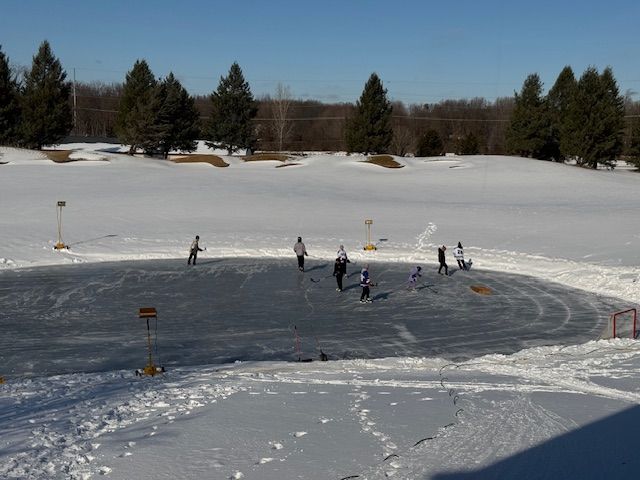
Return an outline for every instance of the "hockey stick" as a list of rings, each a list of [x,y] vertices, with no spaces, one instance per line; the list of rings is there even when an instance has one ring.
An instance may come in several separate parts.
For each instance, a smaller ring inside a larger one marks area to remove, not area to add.
[[[325,279],[329,278],[335,275],[331,274],[324,277],[317,279],[313,279],[315,278],[310,277],[310,281],[314,283],[318,283]]]
[[[432,289],[433,285],[431,285],[423,284],[424,287],[437,294],[439,292],[433,288]]]

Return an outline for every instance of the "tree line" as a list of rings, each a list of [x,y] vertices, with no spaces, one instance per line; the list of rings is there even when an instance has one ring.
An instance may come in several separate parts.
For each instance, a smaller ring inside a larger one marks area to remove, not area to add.
[[[210,95],[190,96],[173,73],[164,78],[156,78],[145,60],[137,60],[121,84],[77,83],[72,87],[59,61],[53,54],[49,42],[43,41],[31,65],[20,75],[9,67],[9,61],[0,48],[0,143],[35,148],[58,143],[70,133],[76,136],[110,137],[130,146],[130,153],[141,152],[165,156],[173,150],[194,151],[197,139],[205,139],[208,145],[232,153],[240,149],[271,151],[341,151],[403,155],[434,156],[449,152],[461,154],[509,154],[554,161],[574,160],[579,164],[595,168],[599,164],[613,166],[620,157],[637,162],[640,157],[640,103],[621,96],[610,67],[600,73],[590,66],[577,81],[570,67],[565,67],[546,96],[538,74],[529,74],[519,93],[490,102],[482,98],[447,100],[432,104],[410,105],[390,101],[381,79],[374,72],[364,86],[362,94],[355,104],[296,100],[289,87],[279,83],[274,94],[255,99],[238,63],[234,63]]]

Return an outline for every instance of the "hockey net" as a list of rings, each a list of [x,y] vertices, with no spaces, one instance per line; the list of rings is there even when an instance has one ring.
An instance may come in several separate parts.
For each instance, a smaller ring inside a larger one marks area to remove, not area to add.
[[[638,334],[637,329],[637,312],[636,307],[611,314],[609,321],[609,328],[610,338],[637,338]]]

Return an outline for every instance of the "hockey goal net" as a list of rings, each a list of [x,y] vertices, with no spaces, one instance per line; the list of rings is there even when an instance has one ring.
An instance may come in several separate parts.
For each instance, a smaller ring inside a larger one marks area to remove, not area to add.
[[[611,336],[610,338],[636,338],[638,334],[637,329],[637,312],[636,308],[629,309],[613,313],[610,317],[609,325]]]

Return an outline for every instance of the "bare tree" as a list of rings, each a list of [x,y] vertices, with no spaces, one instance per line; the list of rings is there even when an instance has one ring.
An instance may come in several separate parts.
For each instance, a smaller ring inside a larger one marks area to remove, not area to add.
[[[289,117],[289,112],[292,101],[292,96],[290,88],[280,83],[278,83],[275,94],[272,100],[273,129],[279,152],[283,150],[283,145],[291,133],[293,125]]]

